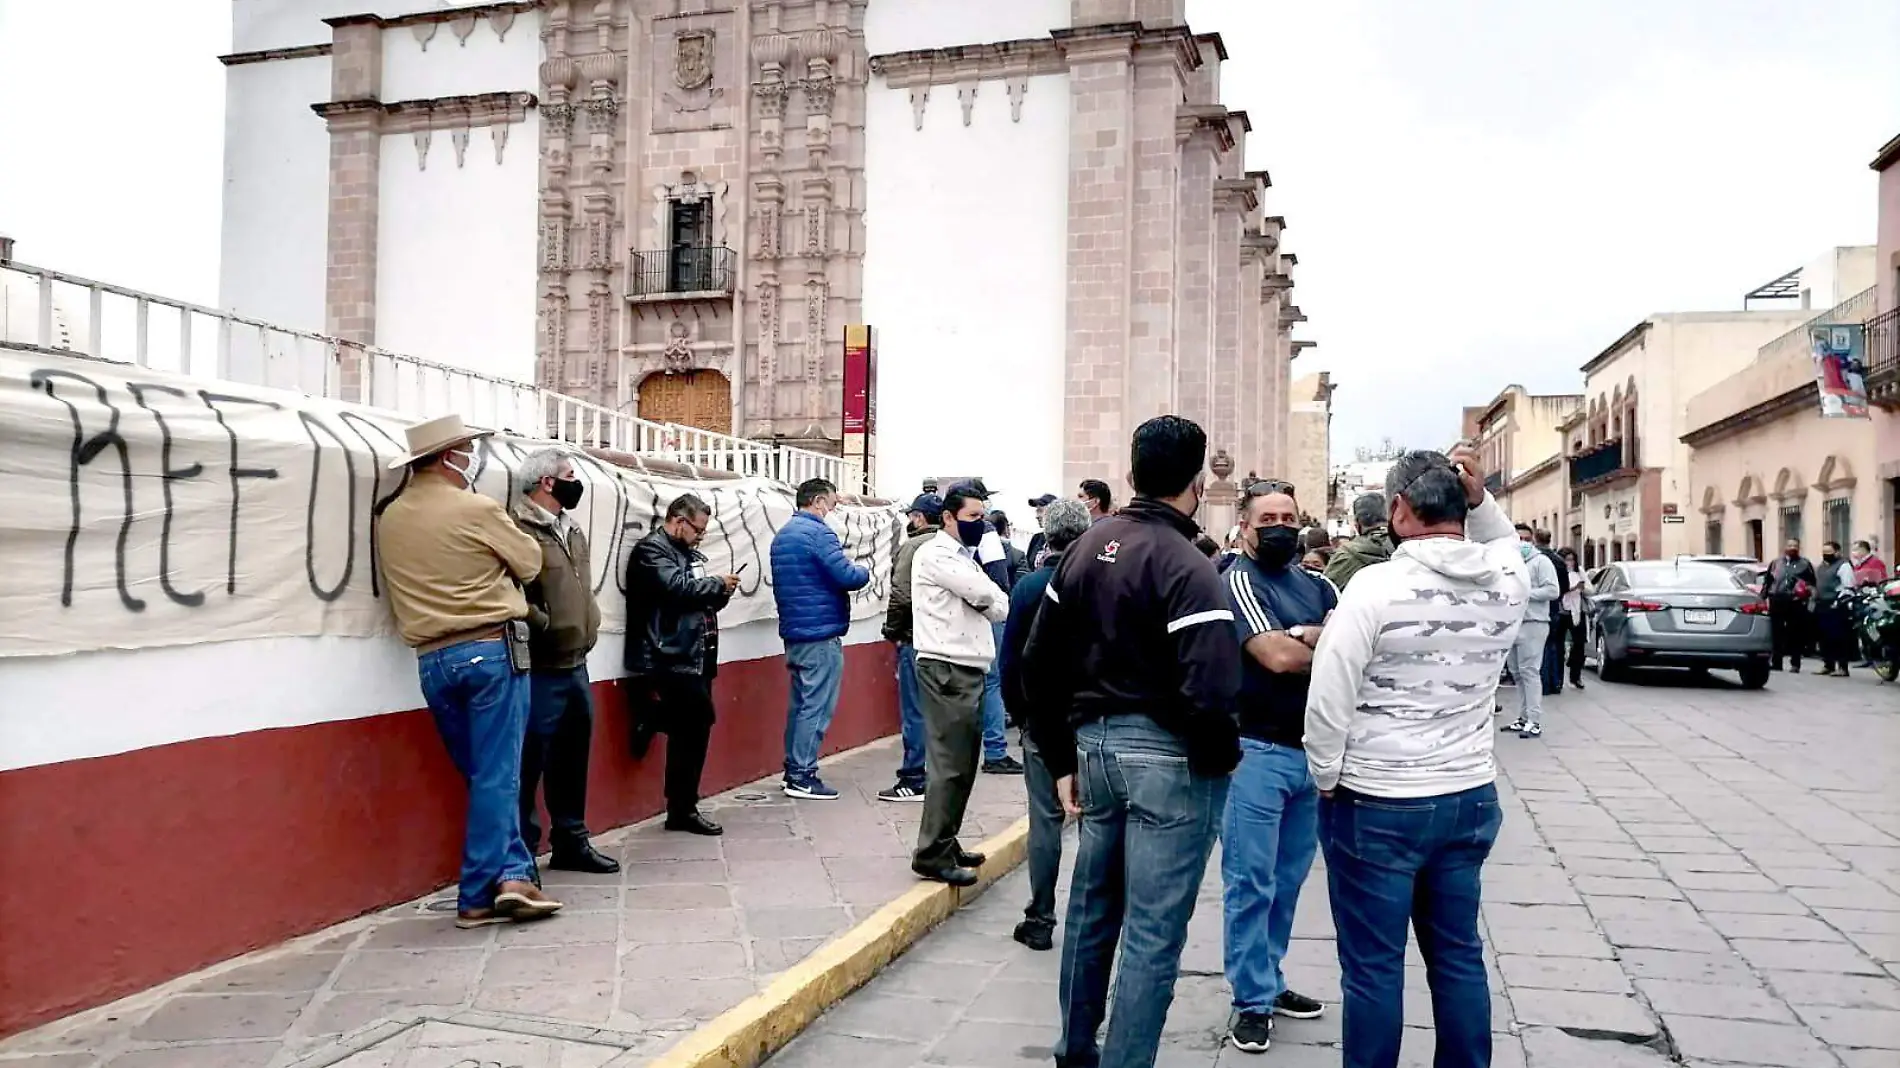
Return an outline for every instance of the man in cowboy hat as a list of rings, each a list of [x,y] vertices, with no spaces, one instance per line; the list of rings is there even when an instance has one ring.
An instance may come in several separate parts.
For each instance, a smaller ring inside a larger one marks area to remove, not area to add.
[[[408,452],[388,466],[409,469],[412,481],[382,514],[377,534],[383,575],[400,635],[417,652],[421,688],[448,753],[468,785],[469,796],[458,898],[458,927],[543,918],[562,907],[535,886],[536,865],[520,834],[518,802],[522,750],[531,701],[526,665],[512,662],[507,630],[530,615],[522,584],[537,577],[544,559],[538,542],[518,527],[498,501],[472,491],[477,471],[474,441],[490,432],[468,428],[453,414],[407,428]]]

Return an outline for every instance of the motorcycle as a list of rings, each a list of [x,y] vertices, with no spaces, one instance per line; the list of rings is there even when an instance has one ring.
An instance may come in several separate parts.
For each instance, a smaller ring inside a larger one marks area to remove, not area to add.
[[[1882,584],[1878,589],[1871,586],[1854,588],[1846,593],[1852,629],[1863,657],[1870,662],[1876,675],[1885,683],[1900,678],[1900,578]]]

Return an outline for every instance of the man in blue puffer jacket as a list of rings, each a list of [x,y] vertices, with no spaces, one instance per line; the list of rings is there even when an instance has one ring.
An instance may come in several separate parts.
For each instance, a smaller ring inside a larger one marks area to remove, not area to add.
[[[844,661],[842,639],[850,624],[848,594],[869,584],[869,570],[849,562],[839,539],[824,520],[837,504],[837,488],[825,479],[810,479],[797,486],[795,502],[798,510],[772,540],[770,554],[779,633],[785,647],[790,686],[785,742],[785,777],[781,788],[789,797],[814,800],[836,799],[838,792],[821,781],[817,772],[818,757],[841,690]]]

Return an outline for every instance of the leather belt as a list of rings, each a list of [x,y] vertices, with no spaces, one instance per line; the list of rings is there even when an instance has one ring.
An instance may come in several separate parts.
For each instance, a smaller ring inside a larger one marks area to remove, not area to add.
[[[489,624],[474,629],[453,633],[424,643],[416,648],[418,655],[429,653],[466,642],[488,640],[503,640],[506,635],[502,624]]]

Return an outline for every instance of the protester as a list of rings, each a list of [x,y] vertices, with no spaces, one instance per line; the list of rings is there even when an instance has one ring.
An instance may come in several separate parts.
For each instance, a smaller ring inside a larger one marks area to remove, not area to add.
[[[1838,542],[1823,542],[1822,565],[1819,569],[1814,591],[1814,609],[1819,650],[1824,665],[1819,674],[1848,677],[1850,661],[1859,660],[1848,607],[1843,598],[1847,591],[1857,585],[1855,568],[1842,556]]]
[[[1257,482],[1240,506],[1246,554],[1224,574],[1243,655],[1238,709],[1242,759],[1232,778],[1221,831],[1224,919],[1225,972],[1232,990],[1233,1017],[1228,1040],[1241,1052],[1262,1053],[1271,1045],[1274,1014],[1305,1020],[1321,1016],[1323,1004],[1288,988],[1281,969],[1290,943],[1297,900],[1317,848],[1317,792],[1301,745],[1313,651],[1339,595],[1328,580],[1293,564],[1299,543],[1299,509],[1290,484]]]
[[[912,869],[918,875],[957,886],[973,886],[985,856],[963,850],[958,839],[971,790],[974,785],[982,743],[984,679],[997,655],[993,624],[1004,623],[1008,614],[1008,597],[966,553],[994,531],[984,516],[984,501],[965,485],[953,486],[943,501],[944,528],[921,544],[912,561],[914,631],[918,682],[926,729],[928,760],[928,785]]]
[[[1888,574],[1887,565],[1874,552],[1871,544],[1864,540],[1858,540],[1853,543],[1850,554],[1850,561],[1855,572],[1857,585],[1865,586],[1878,584],[1886,581]]]
[[[1769,565],[1764,591],[1768,601],[1773,639],[1773,670],[1782,671],[1785,659],[1794,673],[1800,673],[1802,656],[1810,639],[1810,603],[1816,578],[1812,564],[1802,557],[1798,539],[1788,539],[1783,554]]]
[[[588,775],[594,717],[586,658],[598,639],[601,614],[595,598],[588,540],[570,514],[585,492],[566,449],[543,448],[526,456],[515,474],[520,497],[515,509],[516,524],[536,541],[542,560],[538,575],[525,584],[530,636],[530,711],[521,760],[519,828],[529,854],[538,851],[537,793],[544,794],[550,823],[551,868],[600,874],[619,872],[620,864],[593,848],[585,819]]]
[[[918,688],[913,634],[912,577],[915,554],[942,526],[943,499],[927,492],[914,499],[909,508],[906,540],[897,547],[883,636],[897,646],[897,677],[903,755],[895,784],[877,793],[880,800],[892,802],[924,802],[927,782],[926,735]]]
[[[1356,535],[1345,543],[1328,562],[1326,576],[1342,592],[1360,569],[1389,559],[1392,549],[1388,528],[1386,497],[1380,493],[1368,493],[1356,498],[1352,507]]]
[[[1585,688],[1582,678],[1587,638],[1586,613],[1587,599],[1592,591],[1578,564],[1578,556],[1574,549],[1566,547],[1558,551],[1570,587],[1560,600],[1568,643],[1567,667],[1570,686],[1580,690]]]
[[[1000,543],[1004,556],[1004,564],[1008,580],[1005,590],[1010,592],[1031,570],[1028,554],[1011,542],[1011,528],[1006,514],[999,510],[988,513],[987,519]]]
[[[1113,514],[1113,499],[1109,486],[1103,481],[1095,479],[1085,479],[1080,484],[1077,499],[1087,504],[1092,522],[1099,522]]]
[[[1000,670],[993,661],[985,679],[982,703],[983,725],[983,771],[990,774],[1021,775],[1024,767],[1008,753],[1007,744],[1006,714],[1002,697]],[[1012,583],[1006,542],[993,525],[987,524],[981,540],[966,551],[1001,590],[1006,602]],[[986,503],[992,495],[979,477],[958,483],[952,490],[962,489],[966,494]],[[1002,624],[999,620],[993,627],[993,646],[1001,646]]]
[[[1031,950],[1046,951],[1052,948],[1055,925],[1056,887],[1061,857],[1061,835],[1066,816],[1055,789],[1055,782],[1030,733],[1024,729],[1023,742],[1026,793],[1030,818],[1027,848],[1030,901],[1012,937]],[[1090,521],[1086,507],[1077,500],[1059,500],[1047,505],[1041,519],[1049,544],[1045,561],[1012,591],[1003,644],[999,652],[1006,708],[1012,721],[1020,727],[1030,722],[1031,704],[1023,686],[1022,653],[1062,554],[1089,529]]]
[[[1315,577],[1323,577],[1325,570],[1334,551],[1329,547],[1307,548],[1301,560],[1301,567]]]
[[[1515,646],[1531,598],[1527,568],[1502,509],[1485,493],[1476,453],[1463,445],[1450,455],[1408,451],[1392,465],[1386,480],[1395,550],[1391,562],[1363,570],[1345,591],[1314,654],[1304,744],[1321,799],[1320,826],[1343,981],[1343,1064],[1348,1068],[1396,1068],[1401,1046],[1408,924],[1417,931],[1431,995],[1438,1067],[1471,1068],[1491,1064],[1491,1003],[1479,924],[1480,872],[1501,827],[1490,714],[1500,665]]]
[[[796,512],[771,540],[770,555],[779,634],[785,645],[790,697],[785,734],[785,776],[782,787],[789,797],[811,800],[835,800],[839,794],[818,776],[817,761],[841,691],[844,662],[842,638],[850,626],[848,594],[869,584],[870,572],[846,559],[841,542],[825,520],[837,503],[837,488],[827,480],[815,477],[798,485],[795,496]]]
[[[1550,602],[1549,630],[1540,672],[1543,696],[1561,694],[1564,681],[1564,644],[1568,629],[1565,623],[1563,600],[1570,592],[1569,569],[1562,558],[1553,550],[1551,532],[1539,529],[1533,532],[1533,542],[1538,552],[1550,562],[1558,580],[1559,597]]]
[[[1233,707],[1239,676],[1239,649],[1226,627],[1233,619],[1219,575],[1193,546],[1208,443],[1201,427],[1169,414],[1143,422],[1134,432],[1130,457],[1135,499],[1112,519],[1099,519],[1065,555],[1049,586],[1023,656],[1031,733],[1067,811],[1082,816],[1061,965],[1061,1036],[1054,1052],[1058,1064],[1123,1068],[1153,1065],[1178,972],[1180,956],[1239,750]],[[1104,1046],[1098,1046],[1097,1032],[1106,1015],[1112,974],[1115,1015]]]
[[[1047,551],[1045,517],[1047,507],[1059,499],[1054,494],[1044,494],[1027,502],[1033,508],[1039,529],[1031,537],[1027,550],[1029,564],[1032,569],[1042,567],[1044,555]]]
[[[715,715],[711,689],[718,667],[718,612],[728,604],[740,581],[737,575],[709,576],[699,547],[711,519],[711,508],[702,498],[687,492],[669,503],[663,524],[637,542],[629,558],[626,584],[628,601],[625,666],[629,674],[627,688],[642,734],[665,733],[668,738],[664,786],[667,807],[666,830],[718,837],[724,830],[699,811],[701,780]]]
[[[1201,534],[1194,541],[1195,547],[1201,551],[1210,561],[1215,560],[1222,552],[1220,545],[1207,535]]]
[[[1542,683],[1553,607],[1562,597],[1557,569],[1546,554],[1538,550],[1533,541],[1534,531],[1526,524],[1517,524],[1515,530],[1519,540],[1518,548],[1529,586],[1528,598],[1523,607],[1524,619],[1509,659],[1509,665],[1519,697],[1520,711],[1517,719],[1502,729],[1508,732],[1516,732],[1522,739],[1542,736],[1541,718],[1544,688]]]
[[[379,561],[401,639],[417,651],[419,681],[437,730],[469,793],[458,894],[458,927],[545,918],[562,907],[536,886],[537,866],[519,833],[521,759],[531,700],[525,637],[529,608],[520,584],[536,579],[543,563],[540,545],[518,527],[499,502],[473,491],[477,469],[474,441],[490,432],[471,430],[452,414],[406,428],[408,452],[390,463],[390,469],[410,468],[410,483],[385,510],[378,525]]]

